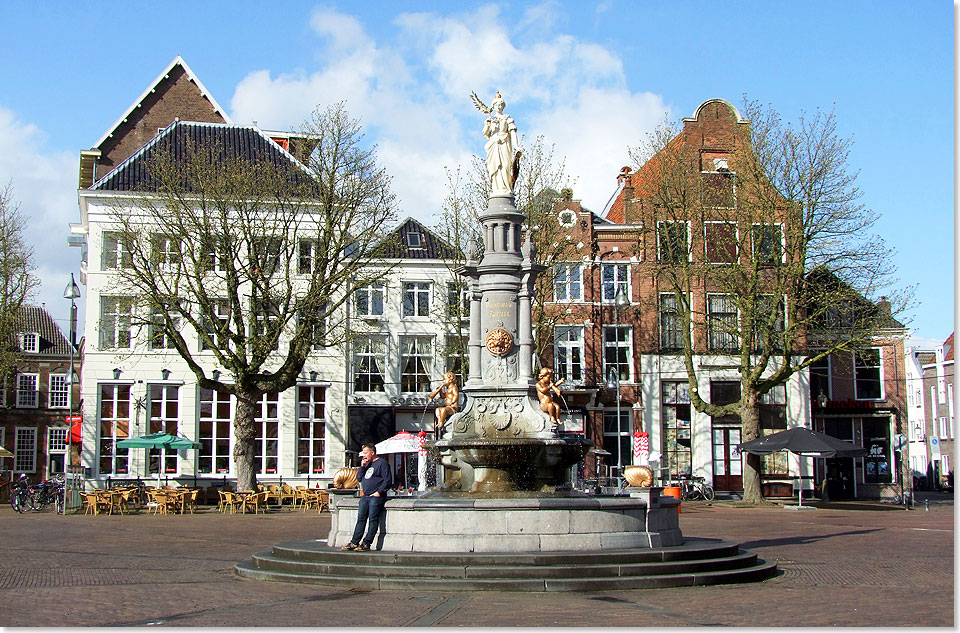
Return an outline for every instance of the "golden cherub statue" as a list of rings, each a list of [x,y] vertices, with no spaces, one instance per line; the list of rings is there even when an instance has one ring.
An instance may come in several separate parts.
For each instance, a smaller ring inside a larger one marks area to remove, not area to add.
[[[435,428],[438,433],[443,427],[449,417],[458,411],[460,391],[456,381],[456,376],[452,371],[448,371],[443,374],[443,382],[436,390],[429,395],[429,399],[432,399],[442,392],[445,403],[445,405],[435,409]]]
[[[539,380],[536,384],[541,410],[547,413],[551,421],[555,426],[561,423],[559,417],[560,407],[554,399],[554,394],[559,397],[561,393],[558,387],[566,380],[562,378],[559,381],[553,382],[554,372],[551,368],[542,368],[538,375]]]

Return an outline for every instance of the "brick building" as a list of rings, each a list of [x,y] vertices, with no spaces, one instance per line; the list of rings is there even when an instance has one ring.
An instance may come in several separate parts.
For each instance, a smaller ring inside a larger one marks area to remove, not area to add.
[[[77,466],[79,453],[79,428],[75,428],[68,442],[69,389],[70,343],[47,311],[40,306],[22,306],[16,324],[16,345],[19,355],[15,371],[7,380],[0,399],[0,444],[14,453],[14,457],[2,459],[0,468],[14,474],[25,473],[35,482],[63,472],[69,443],[72,454],[71,463]],[[81,371],[81,359],[78,353],[74,359],[75,375],[72,403],[75,412],[80,408],[78,375]]]

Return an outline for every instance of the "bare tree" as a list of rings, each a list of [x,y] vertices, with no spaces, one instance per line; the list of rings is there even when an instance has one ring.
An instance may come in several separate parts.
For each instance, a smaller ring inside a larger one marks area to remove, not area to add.
[[[4,345],[0,346],[0,376],[7,377],[13,370],[19,354],[19,345],[14,339],[21,307],[33,297],[40,283],[34,274],[33,249],[26,244],[24,237],[26,218],[14,198],[12,183],[8,183],[0,192],[0,340],[5,341]]]
[[[262,395],[293,387],[312,349],[343,343],[348,334],[338,320],[351,285],[366,285],[383,273],[383,265],[374,266],[385,249],[382,227],[394,219],[394,201],[387,173],[377,164],[375,148],[366,147],[359,122],[350,118],[342,103],[314,113],[303,130],[315,144],[307,169],[294,161],[276,162],[232,156],[224,147],[190,146],[182,157],[160,151],[149,167],[156,190],[131,197],[132,202],[114,210],[113,220],[129,255],[125,266],[118,269],[119,283],[137,298],[151,346],[173,348],[186,362],[201,387],[231,394],[236,398],[233,453],[239,490],[254,487],[256,419]],[[215,373],[208,360],[210,356],[223,374]]]
[[[747,101],[742,109],[750,124],[733,131],[723,157],[704,168],[700,145],[667,123],[650,135],[643,147],[630,151],[638,165],[639,197],[648,256],[660,293],[654,297],[660,317],[660,349],[673,348],[682,359],[690,391],[690,401],[697,411],[716,417],[739,416],[743,442],[760,435],[760,407],[765,395],[811,364],[835,352],[859,349],[890,328],[903,328],[893,317],[909,305],[910,290],[897,290],[889,249],[872,230],[878,215],[860,203],[862,195],[849,162],[851,141],[839,135],[833,111],[801,115],[796,125],[784,124],[776,110]],[[740,374],[740,398],[717,402],[698,391],[698,370],[694,355],[725,355]],[[748,453],[743,478],[744,502],[762,503],[760,457]]]

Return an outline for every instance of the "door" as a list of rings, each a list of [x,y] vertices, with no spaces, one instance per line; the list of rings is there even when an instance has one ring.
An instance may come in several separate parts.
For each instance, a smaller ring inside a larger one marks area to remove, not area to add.
[[[715,425],[712,430],[713,480],[713,485],[716,490],[733,491],[742,491],[742,462],[741,455],[737,447],[741,442],[741,427]]]
[[[831,458],[826,460],[827,472],[826,476],[827,482],[827,492],[830,500],[841,500],[852,499],[856,496],[853,483],[854,479],[854,460],[851,458]]]

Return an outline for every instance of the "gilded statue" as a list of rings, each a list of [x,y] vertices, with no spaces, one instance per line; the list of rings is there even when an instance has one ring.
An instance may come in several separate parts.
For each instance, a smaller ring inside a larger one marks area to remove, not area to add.
[[[559,381],[553,382],[554,372],[551,368],[542,368],[539,373],[536,385],[541,410],[547,413],[553,425],[559,425],[560,421],[559,417],[560,407],[553,396],[559,397],[561,393],[558,387],[566,380],[562,378]]]
[[[448,418],[458,411],[460,391],[456,381],[456,375],[452,372],[448,371],[443,374],[443,382],[436,390],[429,395],[430,400],[441,394],[446,405],[435,409],[435,429],[437,433],[442,430]]]
[[[509,115],[504,114],[505,102],[498,91],[492,103],[488,108],[473,91],[470,98],[481,113],[490,115],[485,121],[482,133],[487,140],[485,144],[487,172],[492,195],[512,195],[519,171],[520,157],[522,152],[515,122]]]

